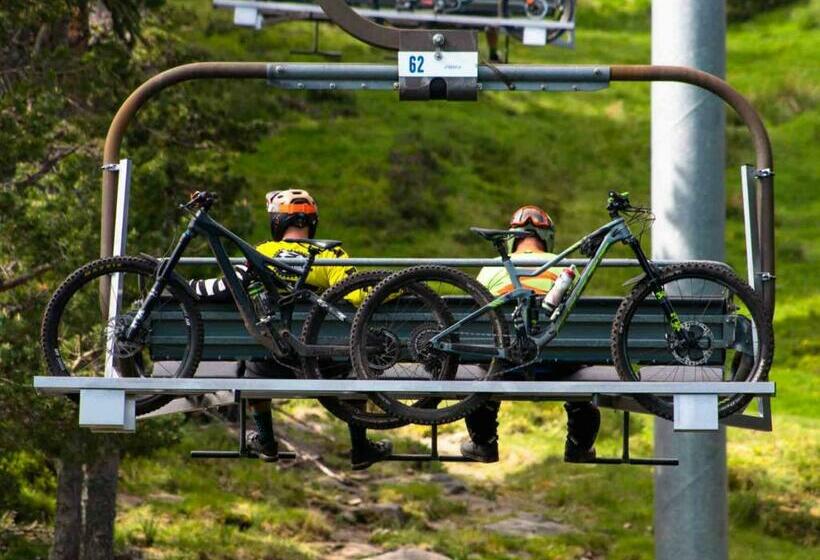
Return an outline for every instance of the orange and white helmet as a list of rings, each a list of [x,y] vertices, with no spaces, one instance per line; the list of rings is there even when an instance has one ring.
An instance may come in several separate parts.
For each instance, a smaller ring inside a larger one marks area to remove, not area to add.
[[[280,241],[288,227],[309,227],[309,237],[314,237],[318,224],[318,206],[315,200],[306,190],[296,189],[289,189],[280,191],[271,191],[266,194],[267,209],[270,217],[271,232],[273,240]]]

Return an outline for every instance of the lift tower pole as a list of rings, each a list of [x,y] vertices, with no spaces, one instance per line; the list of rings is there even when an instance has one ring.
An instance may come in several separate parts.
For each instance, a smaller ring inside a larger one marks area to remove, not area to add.
[[[725,150],[723,105],[718,99],[699,88],[675,83],[653,82],[651,92],[651,136],[652,206],[656,219],[652,232],[653,259],[697,259],[724,260],[725,196],[724,182]],[[674,456],[680,459],[679,467],[656,467],[654,505],[655,556],[660,560],[725,560],[728,556],[728,534],[726,440],[725,427],[718,432],[673,432],[671,422],[657,418],[655,425],[655,449],[658,456]],[[725,0],[654,0],[652,6],[652,64],[689,66],[721,77],[725,76]]]

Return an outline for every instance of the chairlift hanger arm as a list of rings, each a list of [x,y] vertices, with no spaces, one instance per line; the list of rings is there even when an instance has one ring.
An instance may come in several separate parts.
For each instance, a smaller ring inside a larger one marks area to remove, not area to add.
[[[392,50],[399,50],[403,31],[396,28],[385,26],[364,18],[358,14],[343,0],[316,0],[330,19],[332,21],[348,33],[366,43],[374,46]]]
[[[757,209],[758,213],[760,258],[761,272],[771,279],[763,283],[762,296],[769,313],[773,315],[775,299],[774,283],[775,265],[774,242],[774,167],[771,143],[766,128],[758,113],[745,97],[723,80],[715,75],[692,68],[677,66],[645,65],[612,65],[610,69],[610,81],[659,81],[688,83],[709,91],[722,99],[733,108],[746,125],[752,137],[756,154],[756,174],[760,187],[757,191],[758,202]]]

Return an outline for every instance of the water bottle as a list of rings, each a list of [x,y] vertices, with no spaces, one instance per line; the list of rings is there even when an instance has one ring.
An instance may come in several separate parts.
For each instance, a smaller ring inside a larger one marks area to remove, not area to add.
[[[573,265],[568,268],[565,268],[558,277],[550,290],[545,296],[542,302],[542,307],[547,313],[549,317],[561,302],[566,292],[573,282],[576,275],[576,267]]]

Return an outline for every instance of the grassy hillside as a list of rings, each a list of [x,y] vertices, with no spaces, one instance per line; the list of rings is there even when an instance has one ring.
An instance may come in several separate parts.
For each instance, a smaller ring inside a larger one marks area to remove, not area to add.
[[[346,468],[347,430],[313,405],[295,402],[282,404],[278,428],[304,452],[296,464],[273,467],[254,462],[192,462],[185,458],[189,449],[233,445],[223,424],[187,423],[182,443],[148,458],[124,461],[117,538],[122,551],[147,558],[342,558],[341,543],[359,543],[370,552],[414,544],[460,559],[545,558],[652,558],[652,472],[646,468],[569,466],[561,462],[565,417],[557,404],[504,404],[501,416],[502,461],[498,466],[382,464],[361,475]],[[342,239],[355,256],[489,256],[491,248],[467,232],[468,225],[500,226],[517,205],[531,202],[546,207],[558,222],[558,245],[568,243],[604,221],[604,194],[613,187],[630,191],[639,202],[649,200],[649,86],[619,83],[602,92],[549,94],[484,93],[478,103],[399,104],[394,93],[280,93],[261,84],[243,83],[247,105],[224,108],[239,117],[269,121],[272,133],[250,152],[229,163],[252,186],[244,195],[257,224],[235,224],[259,241],[267,235],[262,199],[265,191],[286,186],[306,187],[320,199],[322,237]],[[812,0],[728,28],[728,79],[759,108],[772,136],[777,172],[777,271],[775,432],[755,433],[733,430],[729,432],[731,557],[804,558],[818,555],[820,423],[817,405],[820,365],[817,324],[820,193],[814,183],[820,174],[816,151],[820,134],[820,73],[818,69],[820,1]],[[513,62],[574,63],[648,63],[650,56],[648,1],[580,0],[576,50],[529,49],[513,44]],[[233,28],[229,13],[212,11],[207,1],[173,2],[188,13],[187,25],[179,30],[211,60],[312,60],[288,52],[309,46],[312,26],[296,22],[255,32]],[[729,215],[726,238],[728,261],[743,271],[744,257],[738,166],[754,158],[745,129],[729,115],[726,180]],[[345,61],[384,61],[385,54],[323,27],[323,48],[343,50]],[[537,524],[548,519],[562,524],[556,533],[525,537],[506,534],[493,523],[510,518]],[[599,454],[616,455],[619,442],[617,414],[605,411]],[[633,453],[651,455],[651,418],[635,417]],[[420,447],[425,428],[407,428],[391,435],[400,449]],[[595,279],[598,293],[622,293],[621,281],[632,274],[614,272]],[[443,427],[443,451],[455,452],[464,432],[461,424]],[[317,470],[316,457],[335,475]]]

